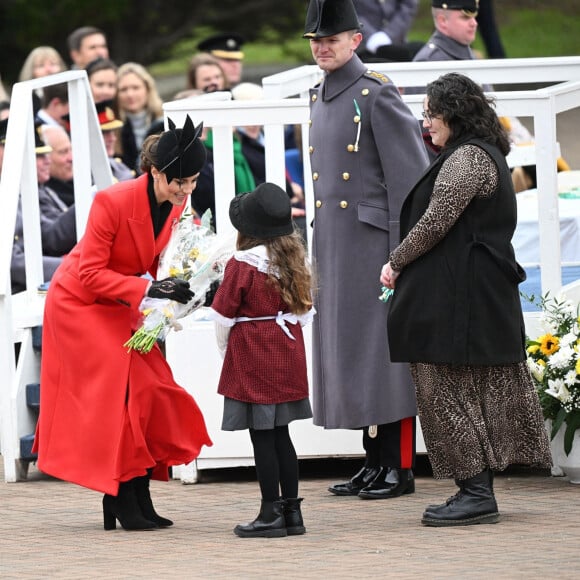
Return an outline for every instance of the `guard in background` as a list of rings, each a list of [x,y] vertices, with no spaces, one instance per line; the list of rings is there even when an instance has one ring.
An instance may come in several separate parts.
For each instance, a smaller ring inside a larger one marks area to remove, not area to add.
[[[304,37],[310,40],[313,57],[325,74],[323,81],[311,91],[310,156],[315,199],[313,254],[319,285],[313,333],[313,389],[314,423],[329,429],[361,429],[366,457],[364,467],[348,482],[331,486],[328,491],[337,495],[356,495],[365,499],[391,498],[414,492],[414,480],[416,401],[408,365],[390,363],[386,323],[388,304],[379,301],[380,287],[377,277],[385,258],[399,242],[399,212],[406,195],[427,166],[427,157],[417,121],[402,100],[396,86],[384,75],[367,69],[355,53],[362,39],[359,20],[351,0],[311,0],[307,13]]]
[[[219,62],[224,72],[229,87],[232,88],[242,81],[244,55],[242,48],[245,40],[241,35],[234,33],[220,33],[205,39],[199,43],[197,47],[200,52],[205,52],[213,55]]]

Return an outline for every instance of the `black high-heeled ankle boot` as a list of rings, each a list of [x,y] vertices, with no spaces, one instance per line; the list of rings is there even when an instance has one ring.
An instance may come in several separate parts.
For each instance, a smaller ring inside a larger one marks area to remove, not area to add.
[[[135,489],[138,503],[144,517],[149,520],[155,523],[160,527],[168,527],[173,525],[173,521],[167,518],[165,518],[156,513],[150,494],[150,483],[151,471],[148,469],[148,474],[134,479]]]
[[[128,482],[124,482],[119,485],[119,491],[117,496],[105,494],[102,501],[103,507],[104,530],[112,530],[116,529],[116,520],[118,520],[123,528],[128,531],[147,530],[158,528],[157,524],[145,518],[142,513],[138,503],[134,487],[134,482],[132,480]]]

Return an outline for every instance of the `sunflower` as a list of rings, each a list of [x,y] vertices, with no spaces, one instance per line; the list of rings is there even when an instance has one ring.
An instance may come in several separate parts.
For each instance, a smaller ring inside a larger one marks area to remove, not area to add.
[[[540,350],[545,356],[549,356],[555,352],[559,349],[559,338],[554,336],[550,334],[546,334],[539,339],[540,345]]]

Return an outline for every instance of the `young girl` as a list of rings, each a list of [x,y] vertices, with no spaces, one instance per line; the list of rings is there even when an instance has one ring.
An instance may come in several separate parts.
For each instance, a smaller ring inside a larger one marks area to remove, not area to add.
[[[278,537],[305,533],[298,494],[298,459],[287,427],[291,421],[313,417],[309,400],[304,340],[301,327],[311,321],[314,312],[312,306],[311,272],[307,263],[303,240],[292,224],[290,200],[286,192],[276,185],[265,182],[252,191],[235,197],[230,203],[230,220],[238,232],[237,251],[227,264],[223,280],[212,303],[212,317],[216,323],[218,345],[224,359],[218,390],[225,397],[222,429],[229,431],[249,429],[262,500],[259,514],[252,523],[236,525],[234,533],[241,537]]]

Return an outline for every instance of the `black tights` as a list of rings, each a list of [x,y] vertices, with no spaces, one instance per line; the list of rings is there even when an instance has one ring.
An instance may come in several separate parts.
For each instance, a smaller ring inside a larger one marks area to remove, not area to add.
[[[298,498],[298,462],[296,452],[290,437],[288,426],[280,426],[273,429],[263,430],[249,429],[254,452],[254,456],[257,475],[263,500],[274,501],[281,496],[285,498]]]

